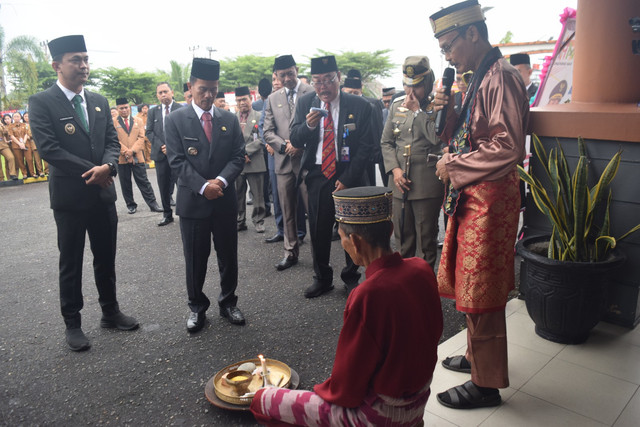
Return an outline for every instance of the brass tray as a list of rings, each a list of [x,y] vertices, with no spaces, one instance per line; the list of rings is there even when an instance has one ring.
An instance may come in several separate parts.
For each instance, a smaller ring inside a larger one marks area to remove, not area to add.
[[[251,403],[253,395],[242,397],[238,395],[234,389],[225,383],[224,378],[228,373],[235,370],[242,364],[247,362],[251,362],[255,364],[257,368],[252,381],[249,385],[249,393],[253,393],[262,387],[263,381],[260,371],[260,362],[257,358],[242,361],[235,363],[224,368],[214,375],[207,383],[205,387],[205,395],[210,402],[214,405],[228,409],[236,409],[240,410],[247,409]],[[282,362],[272,359],[266,359],[267,366],[269,371],[270,381],[277,384],[279,383],[279,387],[297,388],[299,381],[298,375],[289,366]]]

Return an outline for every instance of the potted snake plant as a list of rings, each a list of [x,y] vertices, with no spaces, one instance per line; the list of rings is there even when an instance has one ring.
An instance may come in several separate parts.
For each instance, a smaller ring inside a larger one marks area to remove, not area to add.
[[[588,184],[588,170],[589,160],[583,138],[578,137],[579,158],[575,170],[571,172],[563,150],[559,143],[547,153],[538,137],[533,135],[533,148],[542,168],[529,172],[518,166],[520,178],[528,184],[534,204],[548,219],[552,227],[551,235],[527,237],[519,241],[516,247],[518,253],[523,259],[525,272],[521,277],[527,288],[525,299],[528,312],[535,324],[535,330],[538,335],[549,340],[562,343],[577,344],[586,340],[592,328],[600,321],[605,309],[607,288],[612,270],[623,264],[626,258],[616,247],[617,243],[639,229],[640,223],[619,238],[611,237],[609,210],[612,195],[609,185],[617,174],[621,158],[620,149],[610,160],[594,186],[590,188]],[[549,183],[545,188],[540,179],[543,175]]]

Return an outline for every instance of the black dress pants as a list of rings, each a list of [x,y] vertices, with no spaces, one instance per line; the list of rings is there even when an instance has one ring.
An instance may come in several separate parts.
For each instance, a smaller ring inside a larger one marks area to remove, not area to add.
[[[118,164],[118,174],[124,199],[128,208],[137,207],[137,203],[134,201],[131,176],[133,176],[138,187],[145,201],[149,207],[156,203],[156,198],[147,176],[145,165],[144,163],[128,164]]]
[[[170,204],[171,197],[176,180],[173,176],[173,174],[168,161],[165,156],[162,160],[156,160],[155,164],[157,180],[164,217],[172,217],[172,208]]]
[[[219,209],[207,218],[203,219],[186,218],[181,216],[180,223],[185,261],[186,281],[188,297],[188,304],[192,312],[203,313],[209,308],[210,302],[203,290],[211,248],[212,240],[216,252],[220,277],[221,291],[218,298],[219,307],[235,306],[237,301],[235,291],[237,286],[238,270],[237,250],[238,244],[236,217],[237,213],[236,209],[223,210]]]
[[[94,256],[93,263],[94,275],[99,297],[99,302],[104,314],[109,315],[117,313],[119,309],[116,297],[116,284],[115,263],[118,221],[115,203],[104,204],[99,203],[88,210],[77,211],[65,210],[54,210],[54,218],[56,222],[58,234],[58,245],[60,253],[59,266],[59,280],[61,311],[67,328],[76,328],[81,326],[81,316],[80,312],[83,307],[82,278],[83,257],[85,245],[85,237],[88,232],[91,250]]]
[[[319,165],[310,170],[305,179],[308,193],[309,215],[309,228],[311,237],[313,265],[316,279],[327,286],[333,283],[333,270],[330,264],[330,255],[332,240],[332,232],[335,221],[335,208],[332,193],[335,189],[336,175],[329,181],[322,173]],[[344,251],[346,264],[341,273],[341,278],[350,289],[358,283],[361,275],[358,271],[358,266],[354,264],[348,253]]]

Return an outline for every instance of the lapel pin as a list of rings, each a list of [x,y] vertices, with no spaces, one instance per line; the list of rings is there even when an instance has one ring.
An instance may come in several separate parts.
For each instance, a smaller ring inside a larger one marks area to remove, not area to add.
[[[198,150],[194,147],[190,147],[187,149],[187,153],[192,156],[194,156],[198,154]]]
[[[349,114],[348,117],[348,119],[354,119],[354,115],[353,114]]]
[[[99,112],[102,110],[98,107],[95,107],[95,111]]]
[[[74,125],[70,123],[67,123],[64,128],[66,133],[70,135],[74,134],[76,129]]]
[[[221,129],[222,132],[226,132],[227,130],[228,129],[224,126],[222,126]]]

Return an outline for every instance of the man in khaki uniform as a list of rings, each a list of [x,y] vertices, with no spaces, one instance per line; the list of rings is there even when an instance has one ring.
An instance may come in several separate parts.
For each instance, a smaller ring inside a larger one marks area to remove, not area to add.
[[[424,259],[434,268],[437,254],[438,220],[445,187],[435,176],[435,168],[437,157],[441,152],[440,142],[435,133],[435,116],[430,109],[428,98],[434,84],[434,74],[429,65],[427,56],[409,56],[403,64],[403,84],[406,95],[399,97],[392,103],[382,136],[381,143],[384,164],[393,181],[393,195],[395,199],[393,206],[394,233],[401,255],[406,258],[416,256]]]
[[[245,164],[242,172],[236,179],[236,186],[238,205],[238,212],[237,223],[238,231],[246,230],[246,203],[247,181],[253,197],[253,210],[251,218],[257,233],[265,233],[264,219],[266,213],[263,189],[264,185],[264,174],[267,170],[264,155],[263,147],[258,130],[261,113],[252,109],[252,100],[248,86],[244,86],[235,89],[236,103],[238,109],[237,116],[240,123],[245,144]]]
[[[144,156],[145,134],[145,127],[139,119],[135,119],[131,117],[129,104],[127,98],[117,98],[116,104],[119,115],[114,124],[121,147],[118,163],[118,173],[122,191],[129,213],[134,214],[137,210],[137,205],[133,198],[133,194],[131,178],[132,173],[145,201],[152,212],[163,212],[156,202],[156,198],[146,173]]]

